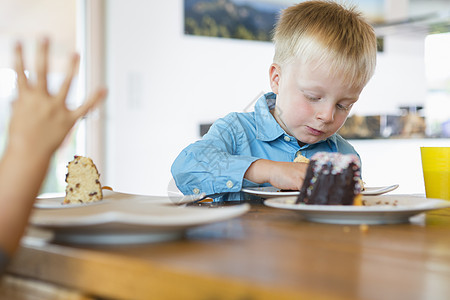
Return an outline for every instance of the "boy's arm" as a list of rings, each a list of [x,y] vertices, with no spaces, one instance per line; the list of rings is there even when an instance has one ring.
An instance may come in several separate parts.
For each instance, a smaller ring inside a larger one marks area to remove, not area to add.
[[[276,188],[290,190],[300,190],[303,183],[308,165],[307,163],[287,162],[280,162],[263,159],[260,159],[253,162],[247,170],[244,176],[244,178],[256,183],[269,183]]]
[[[243,154],[242,148],[245,148],[245,142],[248,138],[245,134],[245,130],[240,126],[233,114],[216,121],[202,140],[190,145],[181,152],[172,165],[172,174],[177,185],[183,194],[193,194],[204,193],[208,195],[220,193],[239,192],[243,186],[255,186],[265,183],[269,183],[278,188],[297,190],[301,187],[306,172],[307,164],[288,162],[278,162],[251,156],[250,151],[244,151],[247,155]],[[240,139],[243,135],[245,138]]]
[[[238,192],[242,189],[244,174],[253,161],[259,158],[241,155],[233,155],[223,149],[223,141],[219,140],[201,140],[190,145],[181,152],[175,160],[171,168],[172,174],[177,186],[184,195],[204,193],[208,195],[221,193]]]
[[[238,192],[242,189],[243,184],[253,184],[244,181],[244,174],[250,165],[259,158],[248,155],[250,152],[243,153],[236,148],[244,146],[239,138],[243,134],[243,130],[236,121],[235,117],[229,115],[224,118],[216,121],[205,136],[200,140],[186,147],[178,156],[175,160],[171,168],[172,174],[177,186],[183,194],[192,194],[205,193],[209,195],[221,193]]]
[[[37,80],[34,85],[25,77],[21,45],[16,45],[15,52],[18,92],[18,97],[13,104],[13,110],[9,127],[9,135],[7,145],[3,156],[0,162],[0,248],[10,255],[14,252],[26,227],[33,203],[39,191],[46,174],[50,160],[54,152],[59,146],[76,121],[97,104],[107,94],[104,89],[100,90],[82,105],[73,111],[67,109],[65,100],[78,64],[78,56],[74,56],[71,62],[69,70],[60,90],[54,95],[49,95],[46,82],[49,41],[45,40],[38,46],[37,59]]]

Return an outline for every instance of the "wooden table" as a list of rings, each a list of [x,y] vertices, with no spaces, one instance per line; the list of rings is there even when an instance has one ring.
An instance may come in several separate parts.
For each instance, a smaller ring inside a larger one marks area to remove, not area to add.
[[[301,219],[295,212],[267,207],[261,204],[252,204],[252,211],[241,217],[228,221],[200,227],[190,230],[183,239],[169,242],[141,245],[115,246],[77,246],[56,244],[37,239],[26,238],[9,269],[9,274],[15,278],[33,280],[77,292],[88,299],[108,298],[117,299],[434,299],[450,299],[450,209],[434,211],[419,219],[418,223],[370,226],[332,225],[308,222]]]

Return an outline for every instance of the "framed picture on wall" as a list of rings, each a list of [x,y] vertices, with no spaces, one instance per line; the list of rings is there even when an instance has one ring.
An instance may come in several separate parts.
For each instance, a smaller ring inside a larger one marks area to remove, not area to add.
[[[300,0],[224,0],[184,0],[184,34],[190,35],[214,37],[262,41],[271,41],[272,31],[280,12],[285,8],[292,5],[303,1]],[[384,12],[385,0],[359,0],[356,3],[358,9],[373,23],[378,23],[384,21]]]

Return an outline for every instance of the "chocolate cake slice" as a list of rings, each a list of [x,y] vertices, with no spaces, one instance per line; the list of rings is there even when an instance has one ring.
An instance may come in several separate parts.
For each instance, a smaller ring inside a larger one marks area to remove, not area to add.
[[[360,177],[360,163],[359,159],[356,155],[350,154],[345,155],[340,153],[318,152],[311,159],[308,167],[305,179],[296,203],[314,204],[323,205],[352,205],[356,195],[359,194],[361,189],[359,181]]]

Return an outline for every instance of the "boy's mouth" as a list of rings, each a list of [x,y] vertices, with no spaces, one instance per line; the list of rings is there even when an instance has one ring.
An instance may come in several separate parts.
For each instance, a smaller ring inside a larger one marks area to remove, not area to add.
[[[319,136],[324,134],[324,132],[313,128],[308,126],[306,126],[307,129],[310,134],[315,136]]]

